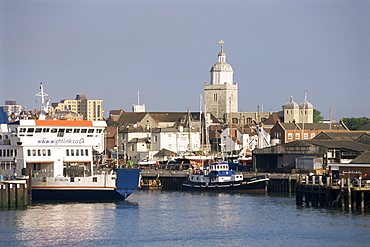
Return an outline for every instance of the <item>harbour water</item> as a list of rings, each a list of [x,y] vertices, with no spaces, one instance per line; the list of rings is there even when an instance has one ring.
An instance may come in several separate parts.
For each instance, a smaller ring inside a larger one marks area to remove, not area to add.
[[[193,193],[157,191],[138,191],[125,202],[107,203],[35,203],[26,210],[14,210],[0,211],[0,246],[337,246],[369,246],[370,240],[370,211],[351,212],[334,209],[310,208],[295,206],[295,196],[282,196],[270,194],[245,194]]]

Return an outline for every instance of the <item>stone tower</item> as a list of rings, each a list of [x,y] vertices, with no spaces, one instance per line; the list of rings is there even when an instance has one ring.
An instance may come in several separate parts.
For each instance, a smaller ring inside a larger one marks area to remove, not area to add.
[[[221,45],[221,50],[218,56],[218,62],[213,65],[210,71],[211,76],[210,79],[210,84],[205,83],[204,88],[204,96],[205,104],[207,112],[210,112],[219,119],[226,121],[230,120],[229,119],[229,114],[234,112],[238,112],[238,84],[233,82],[233,70],[230,64],[226,63],[226,55],[223,50],[223,46],[224,42],[222,40],[218,43]]]

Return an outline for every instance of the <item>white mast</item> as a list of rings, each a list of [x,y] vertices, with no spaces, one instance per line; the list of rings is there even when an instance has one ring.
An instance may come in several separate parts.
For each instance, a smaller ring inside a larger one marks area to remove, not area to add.
[[[43,91],[43,85],[41,81],[40,86],[40,92],[35,95],[41,97],[41,106],[40,111],[39,120],[45,120],[46,118],[46,114],[48,113],[49,109],[49,102],[50,104],[49,98],[45,104],[45,97],[49,95]]]

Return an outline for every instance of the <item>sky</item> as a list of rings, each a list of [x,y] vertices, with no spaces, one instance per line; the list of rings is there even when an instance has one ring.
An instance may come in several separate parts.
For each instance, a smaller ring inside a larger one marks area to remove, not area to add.
[[[280,111],[291,95],[296,103],[302,103],[306,91],[308,101],[328,120],[331,107],[334,120],[349,117],[370,117],[370,1],[366,0],[163,0],[22,0],[0,0],[0,104],[4,104],[6,100],[13,100],[29,109],[39,108],[41,100],[36,97],[41,81],[52,103],[66,99],[74,99],[76,95],[83,94],[89,99],[102,99],[106,117],[110,110],[119,109],[131,112],[133,104],[145,104],[148,112],[173,112],[200,111],[200,94],[204,94],[204,83],[210,83],[210,69],[216,62],[220,49],[219,40],[225,40],[224,51],[227,56],[227,62],[234,68],[234,82],[239,84],[239,112],[257,112],[257,106],[264,111]]]

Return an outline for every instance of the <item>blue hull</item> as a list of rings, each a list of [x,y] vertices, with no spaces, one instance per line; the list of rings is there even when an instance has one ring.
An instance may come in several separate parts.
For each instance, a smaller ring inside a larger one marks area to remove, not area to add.
[[[126,199],[133,193],[139,189],[140,183],[140,177],[141,177],[139,169],[116,169],[117,176],[116,183],[116,188],[82,188],[70,188],[66,187],[62,188],[42,188],[32,189],[32,200],[55,201],[121,201]]]

